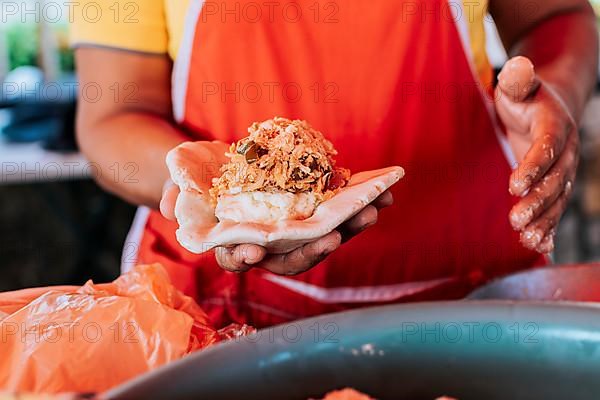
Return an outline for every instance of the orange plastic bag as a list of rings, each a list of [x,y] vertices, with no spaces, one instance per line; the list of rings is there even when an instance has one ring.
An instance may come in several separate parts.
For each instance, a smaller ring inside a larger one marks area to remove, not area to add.
[[[172,286],[162,265],[139,265],[109,284],[94,284],[91,280],[81,287],[67,286],[29,289],[14,292],[0,293],[0,391],[47,393],[72,392],[101,392],[138,375],[223,339],[245,334],[253,330],[246,326],[230,326],[219,332],[211,327],[205,314],[195,302]]]

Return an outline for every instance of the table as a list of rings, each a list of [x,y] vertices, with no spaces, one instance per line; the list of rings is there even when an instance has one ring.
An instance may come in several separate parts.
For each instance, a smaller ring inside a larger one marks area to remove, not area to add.
[[[91,177],[95,173],[97,173],[99,167],[89,161],[79,152],[66,153],[50,151],[43,148],[40,143],[9,143],[0,139],[0,184],[7,184],[41,182],[51,182],[64,181]]]

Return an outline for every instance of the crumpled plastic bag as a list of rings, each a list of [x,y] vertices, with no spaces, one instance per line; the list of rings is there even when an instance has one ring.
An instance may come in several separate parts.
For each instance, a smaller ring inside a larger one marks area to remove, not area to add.
[[[115,386],[131,378],[217,342],[250,333],[254,330],[247,326],[231,325],[221,330],[212,328],[206,315],[193,299],[183,294],[172,285],[162,265],[154,264],[137,266],[111,283],[97,285],[90,281],[80,287],[66,286],[28,289],[12,292],[0,293],[0,391],[40,393],[83,392],[100,392]]]

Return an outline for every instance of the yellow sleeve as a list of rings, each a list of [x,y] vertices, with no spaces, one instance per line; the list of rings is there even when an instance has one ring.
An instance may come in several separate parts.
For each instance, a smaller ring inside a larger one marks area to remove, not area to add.
[[[169,40],[163,0],[139,0],[122,2],[113,0],[83,0],[74,3],[69,10],[70,32],[70,44],[75,47],[84,45],[101,46],[151,53],[167,53],[169,46]]]
[[[167,30],[169,34],[169,52],[172,59],[176,59],[179,49],[179,47],[183,39],[184,28],[186,21],[186,16],[190,0],[165,0],[165,10],[167,25]]]

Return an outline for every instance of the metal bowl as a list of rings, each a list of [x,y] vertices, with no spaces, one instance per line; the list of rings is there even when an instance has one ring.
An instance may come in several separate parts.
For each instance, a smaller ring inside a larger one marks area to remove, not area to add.
[[[600,302],[600,264],[589,264],[553,266],[530,270],[510,275],[492,282],[475,291],[468,296],[469,299],[498,299],[534,301],[567,301],[590,302]]]
[[[463,301],[385,306],[317,317],[260,331],[252,336],[221,344],[190,356],[140,377],[104,394],[105,399],[167,398],[172,399],[261,399],[295,399],[322,398],[324,393],[337,388],[353,387],[379,399],[433,399],[444,394],[461,400],[528,399],[598,399],[600,392],[600,308],[590,305],[541,303],[537,304],[491,301]]]

